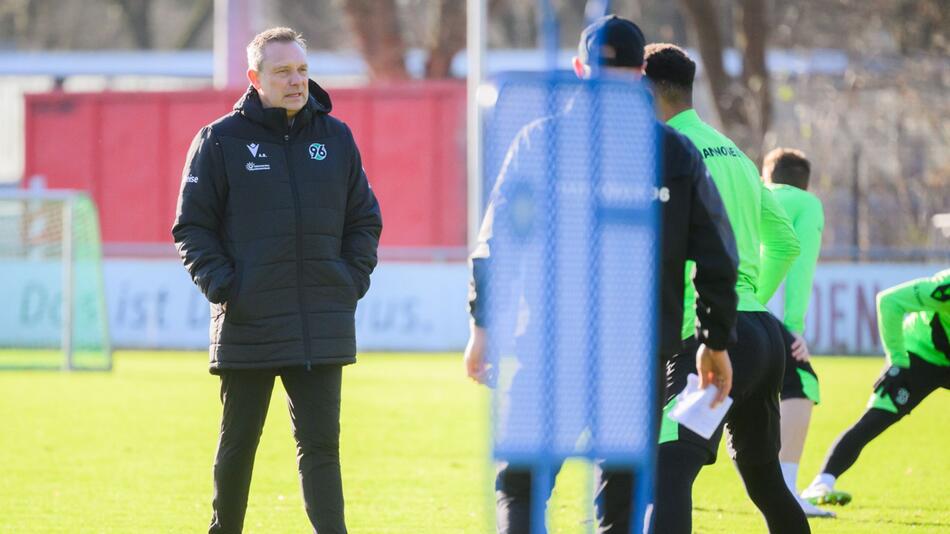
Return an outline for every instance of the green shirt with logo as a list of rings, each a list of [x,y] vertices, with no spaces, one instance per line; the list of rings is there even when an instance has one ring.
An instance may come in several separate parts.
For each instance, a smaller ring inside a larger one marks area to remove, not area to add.
[[[761,301],[763,297],[770,297],[777,289],[789,268],[799,253],[799,243],[790,220],[771,192],[761,181],[757,167],[731,140],[701,120],[694,110],[688,109],[671,118],[667,124],[688,138],[700,152],[725,206],[736,239],[739,259],[737,288],[738,311],[767,311]],[[695,306],[696,295],[692,283],[693,266],[690,261],[686,268],[685,310],[682,335],[684,339],[694,334],[696,321]]]
[[[820,251],[824,220],[823,206],[819,198],[813,194],[793,186],[782,184],[768,184],[769,188],[790,219],[800,243],[801,252],[788,270],[785,281],[783,322],[790,331],[801,335],[804,331],[806,314],[810,300],[814,275]],[[767,303],[768,298],[759,287],[760,302]]]
[[[877,295],[878,326],[883,346],[891,365],[903,368],[910,367],[908,352],[912,352],[931,364],[946,367],[950,366],[950,345],[947,341],[950,330],[950,269],[938,272],[932,277],[912,280],[885,290]]]

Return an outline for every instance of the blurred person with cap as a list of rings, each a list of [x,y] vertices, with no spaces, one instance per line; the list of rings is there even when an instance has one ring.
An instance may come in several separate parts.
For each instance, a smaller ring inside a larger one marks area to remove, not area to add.
[[[209,533],[240,533],[243,527],[254,460],[276,378],[280,377],[285,390],[297,449],[297,460],[306,511],[315,532],[322,534],[346,533],[339,451],[342,366],[356,362],[355,313],[357,301],[367,292],[376,262],[382,223],[379,207],[362,167],[359,151],[348,125],[330,116],[331,101],[327,92],[309,78],[305,41],[291,28],[272,28],[257,35],[247,47],[249,87],[231,112],[201,129],[194,139],[184,168],[176,218],[172,233],[184,266],[211,304],[210,372],[219,376],[223,413],[214,468],[213,515]]]
[[[695,339],[691,326],[695,321],[690,308],[686,310],[683,351],[671,360],[667,368],[667,403],[661,425],[655,522],[656,531],[675,534],[692,532],[692,485],[703,466],[714,463],[724,425],[729,434],[728,447],[750,497],[765,518],[771,533],[810,533],[808,522],[794,495],[786,488],[778,459],[781,445],[779,397],[782,386],[786,354],[781,323],[763,306],[775,292],[801,248],[788,215],[761,180],[757,167],[731,140],[701,120],[691,104],[696,65],[680,47],[663,43],[646,47],[646,75],[652,83],[659,117],[697,146],[723,200],[737,242],[739,258],[736,292],[739,297],[735,339],[727,346],[734,374],[731,396],[734,402],[711,438],[704,438],[669,417],[691,372]],[[687,303],[694,300],[691,280],[687,279]]]
[[[681,350],[680,334],[684,299],[684,266],[688,259],[696,262],[696,285],[703,302],[695,311],[702,319],[701,344],[696,355],[696,365],[704,384],[717,383],[720,393],[717,403],[726,397],[731,386],[731,367],[726,349],[734,326],[737,298],[735,292],[737,257],[735,241],[721,200],[699,154],[689,140],[656,120],[630,128],[654,128],[662,148],[661,175],[661,245],[660,330],[658,337],[657,369],[662,368],[668,358]],[[478,244],[471,257],[472,275],[470,286],[470,336],[464,358],[468,376],[480,383],[487,383],[492,371],[485,362],[486,332],[486,290],[492,250],[493,221],[505,216],[510,170],[518,168],[518,159],[545,157],[531,152],[545,144],[531,140],[542,139],[553,120],[563,121],[572,111],[568,108],[562,114],[532,123],[517,136],[495,185],[481,230]],[[572,62],[579,78],[590,78],[594,58],[607,74],[639,79],[643,75],[645,39],[634,22],[612,15],[598,20],[584,30],[580,38],[579,53]],[[532,471],[524,466],[505,464],[498,469],[496,481],[496,509],[497,531],[503,534],[522,534],[544,532],[544,525],[531,525]],[[634,475],[629,469],[614,469],[605,464],[598,472],[599,480],[596,498],[600,533],[629,533],[631,528]],[[549,487],[540,492],[547,498],[553,489]],[[644,428],[644,432],[656,433],[657,428]],[[658,398],[664,387],[658,383]]]

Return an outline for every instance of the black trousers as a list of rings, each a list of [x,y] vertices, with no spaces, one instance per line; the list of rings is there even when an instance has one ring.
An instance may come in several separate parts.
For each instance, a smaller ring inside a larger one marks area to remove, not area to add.
[[[839,437],[830,450],[821,469],[821,473],[826,473],[838,478],[854,464],[865,446],[895,423],[901,419],[901,415],[896,414],[877,408],[869,408],[856,423]]]
[[[220,376],[223,413],[214,469],[213,515],[209,533],[220,534],[240,533],[243,527],[255,455],[265,421],[276,377],[280,377],[287,395],[293,433],[297,446],[297,461],[307,515],[317,534],[345,534],[344,505],[339,457],[341,365],[315,366],[309,371],[303,368],[269,370],[225,371]]]
[[[692,530],[692,486],[702,467],[714,462],[724,426],[729,429],[729,448],[750,498],[764,516],[771,534],[805,534],[811,531],[801,508],[784,483],[778,458],[780,447],[780,421],[779,398],[784,372],[785,350],[779,322],[767,312],[741,312],[737,316],[736,330],[737,341],[727,347],[734,372],[731,396],[734,401],[723,423],[710,439],[706,439],[669,420],[671,435],[661,437],[657,466],[658,478],[654,531],[658,534],[689,534]],[[695,371],[695,346],[672,360],[668,370],[670,381],[668,395],[670,401],[685,387],[687,374]]]
[[[821,471],[839,477],[854,464],[865,446],[895,423],[908,414],[928,396],[937,389],[943,388],[950,389],[950,369],[932,364],[912,352],[909,355],[909,368],[900,370],[899,375],[891,375],[889,367],[874,388],[876,401],[873,406],[868,408],[859,421],[840,436],[830,450]],[[886,399],[895,412],[884,408],[879,403]]]
[[[498,534],[543,534],[547,531],[545,525],[531,524],[531,508],[533,499],[539,495],[546,502],[550,497],[561,465],[555,465],[550,468],[545,486],[541,487],[539,492],[533,493],[536,474],[533,469],[502,464],[498,470],[496,480],[496,525]],[[628,468],[607,467],[603,462],[598,462],[595,469],[596,485],[594,500],[598,534],[631,534],[632,525],[633,501],[635,495],[636,473]]]

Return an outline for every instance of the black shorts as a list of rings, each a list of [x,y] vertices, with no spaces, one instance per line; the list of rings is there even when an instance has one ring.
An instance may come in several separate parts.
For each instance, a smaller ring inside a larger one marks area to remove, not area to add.
[[[938,366],[928,362],[913,353],[908,353],[910,365],[908,369],[900,369],[894,366],[887,367],[873,387],[873,391],[868,403],[868,408],[878,408],[896,414],[902,417],[907,414],[932,392],[939,388],[950,389],[950,367]]]
[[[780,447],[780,419],[779,400],[785,361],[785,350],[778,320],[768,312],[738,312],[736,328],[736,342],[727,347],[733,367],[733,386],[730,395],[734,402],[724,420],[724,424],[729,433],[728,445],[732,458],[743,464],[756,464],[777,460]],[[693,337],[685,342],[683,351],[672,358],[667,364],[667,396],[662,418],[659,443],[686,441],[699,445],[709,453],[708,464],[715,463],[719,443],[723,432],[723,425],[707,440],[675,422],[667,416],[675,405],[677,395],[685,388],[688,374],[696,373],[696,351],[699,343]]]
[[[789,330],[779,322],[786,352],[785,367],[781,395],[781,400],[801,398],[811,400],[816,406],[820,401],[819,385],[817,375],[809,362],[802,362],[793,358],[791,347],[795,339]]]

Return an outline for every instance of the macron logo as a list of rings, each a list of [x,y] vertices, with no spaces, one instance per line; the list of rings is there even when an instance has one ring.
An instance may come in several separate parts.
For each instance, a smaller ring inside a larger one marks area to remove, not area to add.
[[[250,144],[246,145],[253,158],[267,158],[266,154],[262,152],[259,153],[259,149],[260,145],[257,143],[252,143]]]

